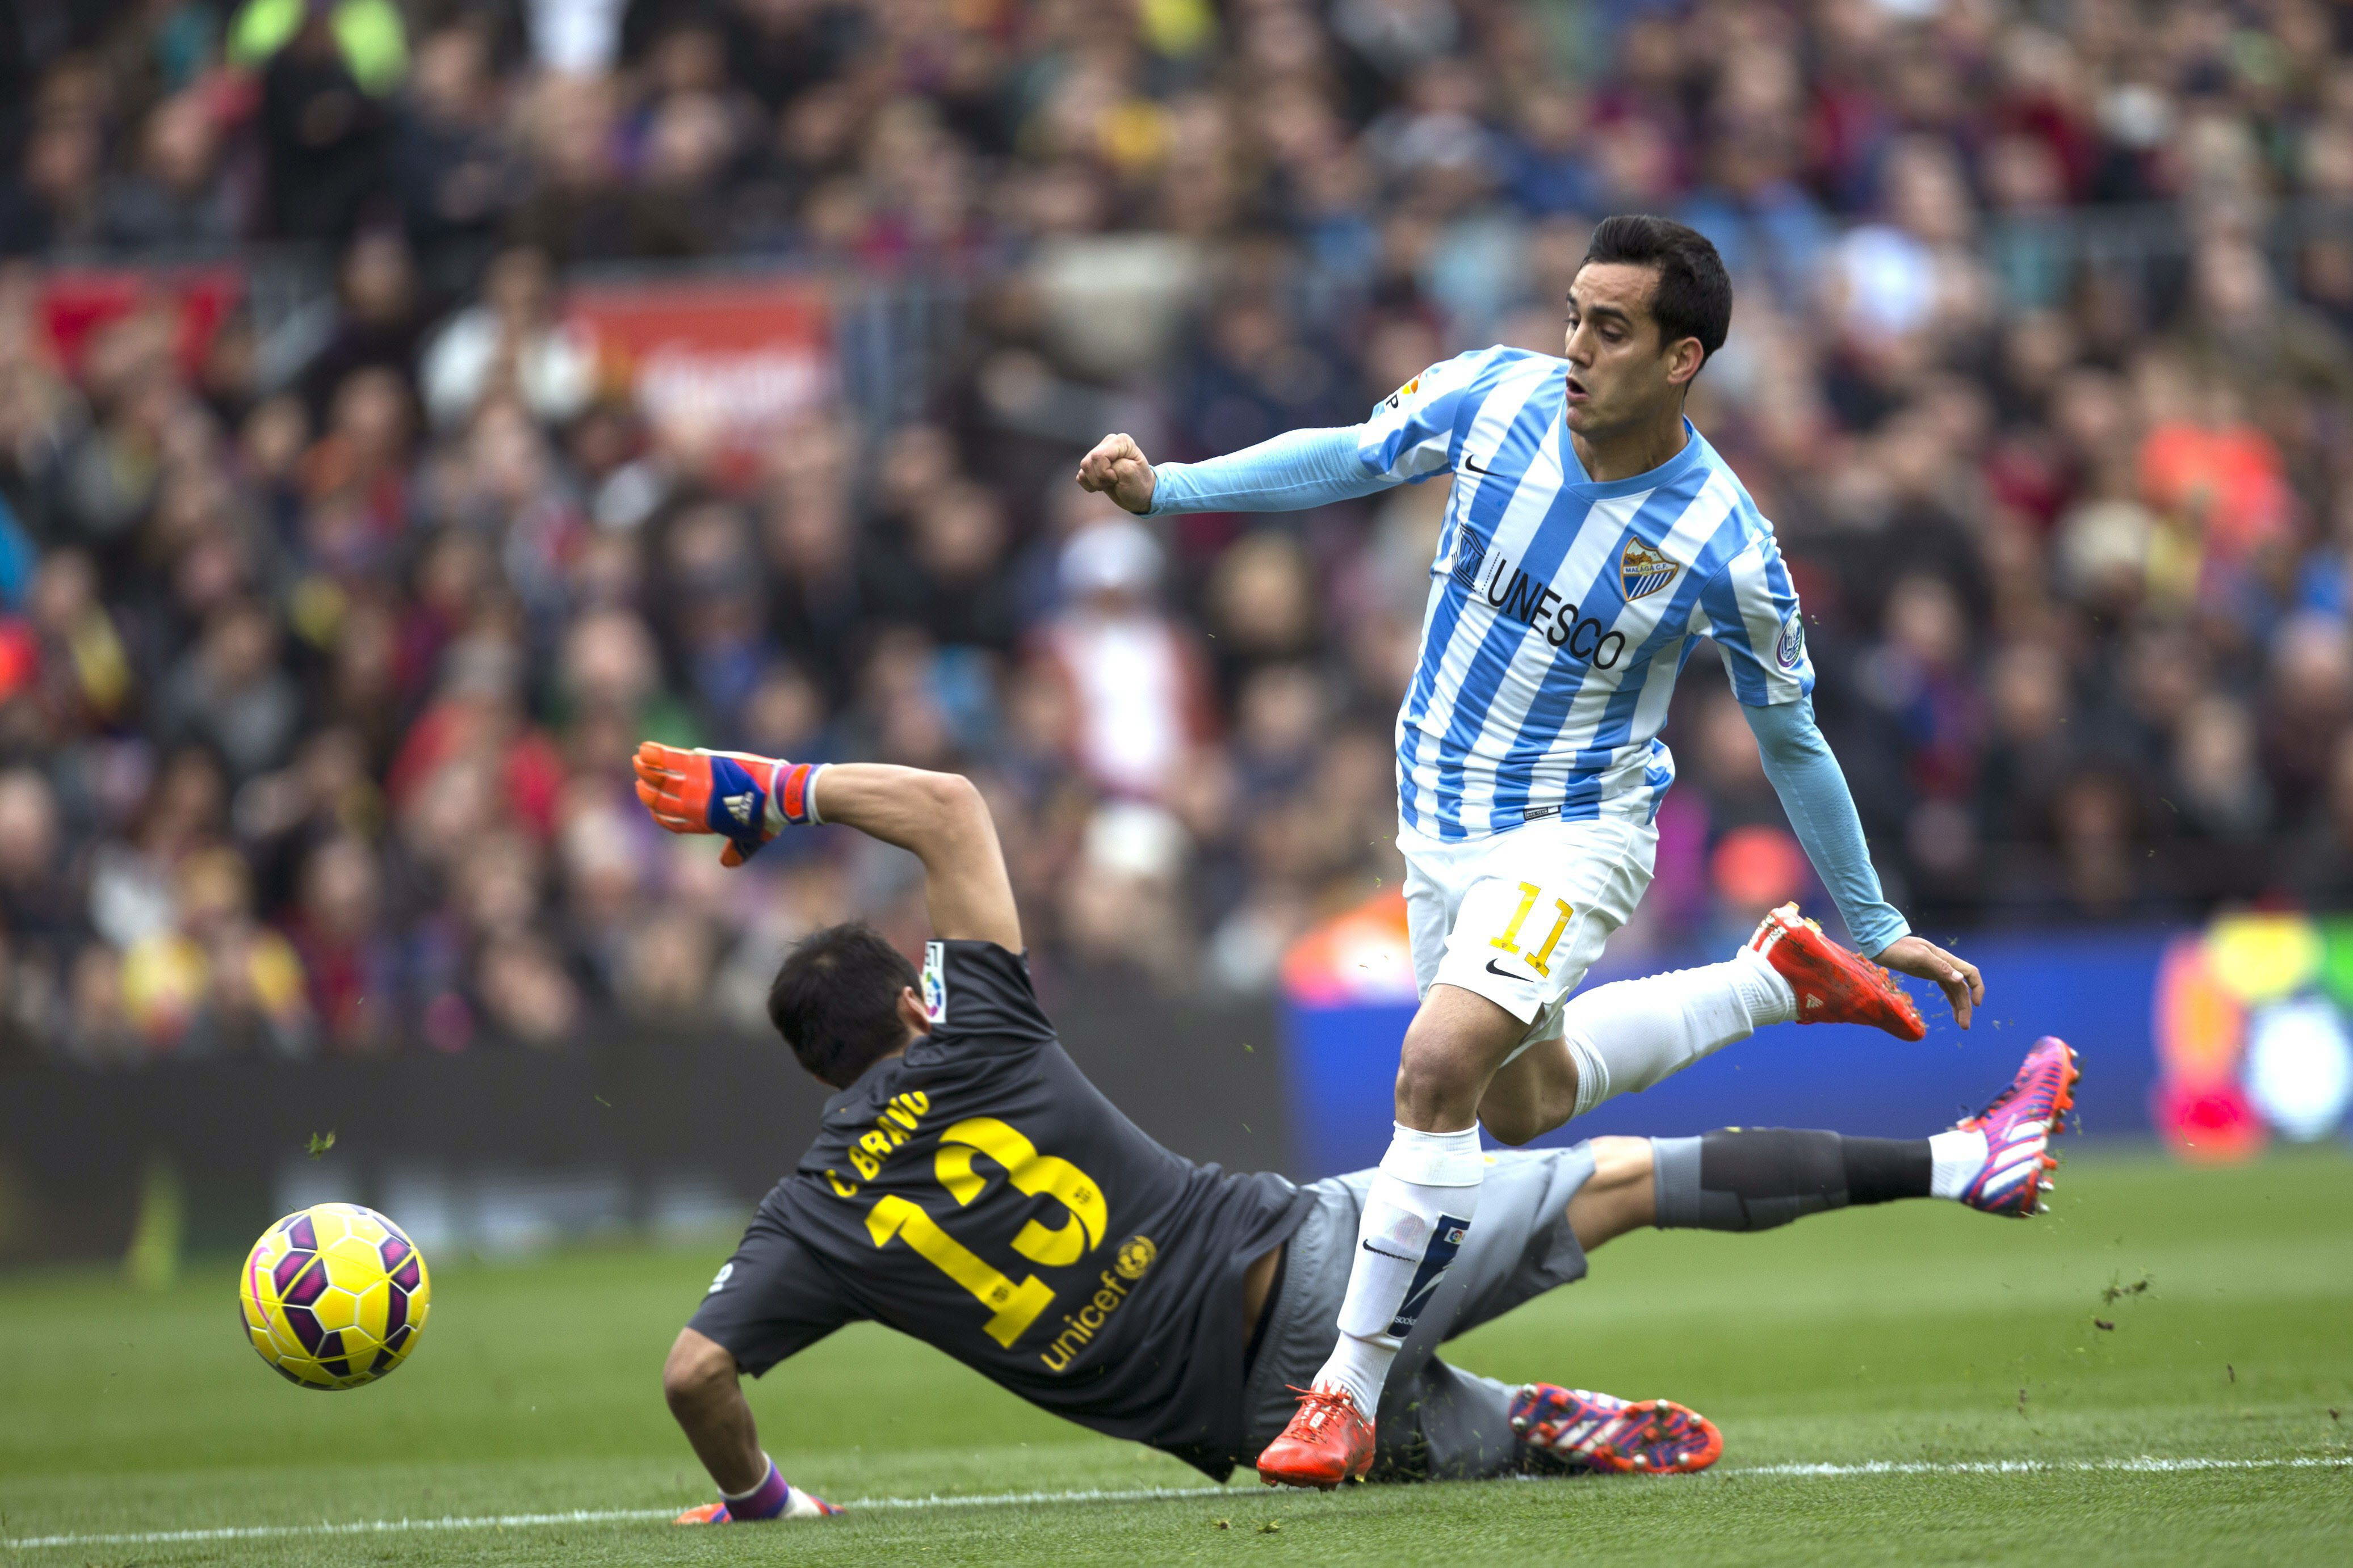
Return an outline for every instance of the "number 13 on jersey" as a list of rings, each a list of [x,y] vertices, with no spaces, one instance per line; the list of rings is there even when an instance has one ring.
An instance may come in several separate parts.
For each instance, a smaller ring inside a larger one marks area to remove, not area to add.
[[[1057,1229],[1029,1219],[1010,1241],[1015,1252],[1049,1268],[1074,1264],[1102,1241],[1108,1221],[1107,1205],[1097,1184],[1069,1161],[1039,1152],[1023,1134],[995,1118],[973,1118],[945,1130],[934,1161],[934,1176],[960,1207],[981,1196],[987,1181],[974,1170],[975,1156],[985,1155],[1005,1170],[1009,1185],[1027,1195],[1051,1195],[1071,1216]],[[925,1209],[908,1199],[892,1194],[880,1198],[867,1213],[867,1229],[876,1247],[898,1239],[975,1297],[991,1314],[983,1331],[1008,1350],[1054,1301],[1054,1292],[1031,1273],[1017,1283],[945,1232]]]

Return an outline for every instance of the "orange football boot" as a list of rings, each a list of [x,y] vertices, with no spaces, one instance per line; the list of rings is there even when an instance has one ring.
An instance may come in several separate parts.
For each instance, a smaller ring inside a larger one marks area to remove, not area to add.
[[[1794,901],[1767,914],[1748,945],[1788,982],[1797,996],[1799,1024],[1852,1023],[1870,1025],[1907,1041],[1924,1039],[1926,1029],[1917,1006],[1886,970],[1830,941],[1816,922],[1801,917]]]
[[[1300,1406],[1280,1436],[1261,1454],[1255,1465],[1263,1483],[1328,1490],[1346,1481],[1361,1478],[1371,1468],[1375,1447],[1375,1428],[1343,1390],[1324,1388],[1293,1390],[1301,1395]]]

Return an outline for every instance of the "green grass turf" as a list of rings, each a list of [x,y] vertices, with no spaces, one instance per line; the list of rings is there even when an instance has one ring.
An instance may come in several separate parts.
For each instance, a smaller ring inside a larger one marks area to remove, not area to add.
[[[2353,1158],[2329,1148],[2225,1171],[2186,1171],[2148,1158],[2084,1155],[2064,1170],[2054,1215],[2025,1226],[1922,1202],[1819,1217],[1763,1237],[1640,1234],[1599,1253],[1595,1275],[1458,1342],[1454,1357],[1479,1371],[1682,1399],[1715,1417],[1727,1436],[1722,1464],[1705,1477],[1360,1489],[1331,1497],[1267,1491],[1245,1472],[1222,1494],[1170,1500],[865,1510],[824,1524],[692,1531],[641,1521],[385,1534],[0,1547],[5,1563],[801,1563],[1557,1562],[1618,1548],[1667,1562],[2048,1563],[2343,1563],[2353,1559],[2353,1468],[2341,1463],[2179,1473],[2056,1468],[2035,1473],[1742,1474],[1776,1464],[2034,1460],[2055,1466],[2144,1455],[2263,1460],[2353,1458]],[[660,1356],[726,1247],[694,1249],[576,1251],[518,1266],[437,1259],[434,1316],[414,1358],[379,1386],[326,1396],[290,1388],[255,1360],[233,1321],[234,1260],[195,1267],[174,1290],[145,1296],[85,1272],[0,1280],[0,1537],[681,1506],[709,1495],[657,1392]],[[838,1335],[753,1388],[766,1442],[792,1479],[835,1499],[1207,1485],[1180,1464],[1038,1414],[923,1347],[863,1327]],[[2147,1277],[2151,1289],[2104,1304],[2102,1288]]]

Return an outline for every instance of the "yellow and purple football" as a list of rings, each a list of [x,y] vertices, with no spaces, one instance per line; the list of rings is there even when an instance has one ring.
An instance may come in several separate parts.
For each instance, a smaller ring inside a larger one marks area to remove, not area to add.
[[[427,1322],[431,1286],[422,1256],[406,1235],[388,1218],[362,1205],[324,1202],[287,1215],[268,1228],[248,1255],[238,1289],[242,1322],[259,1355],[288,1380],[306,1388],[331,1391],[358,1387],[388,1373],[406,1357]]]

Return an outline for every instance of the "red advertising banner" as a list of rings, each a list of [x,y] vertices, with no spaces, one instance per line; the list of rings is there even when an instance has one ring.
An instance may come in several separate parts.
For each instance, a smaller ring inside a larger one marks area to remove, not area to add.
[[[565,303],[568,318],[594,340],[604,376],[631,386],[641,407],[655,421],[713,425],[736,441],[745,440],[830,398],[837,384],[829,302],[821,286],[798,279],[582,286],[570,290]]]
[[[46,273],[40,283],[39,308],[42,323],[65,369],[78,374],[91,342],[108,327],[142,312],[160,312],[169,322],[173,349],[184,373],[194,374],[209,351],[216,331],[244,297],[244,279],[231,267],[157,270],[132,268],[66,268]]]

